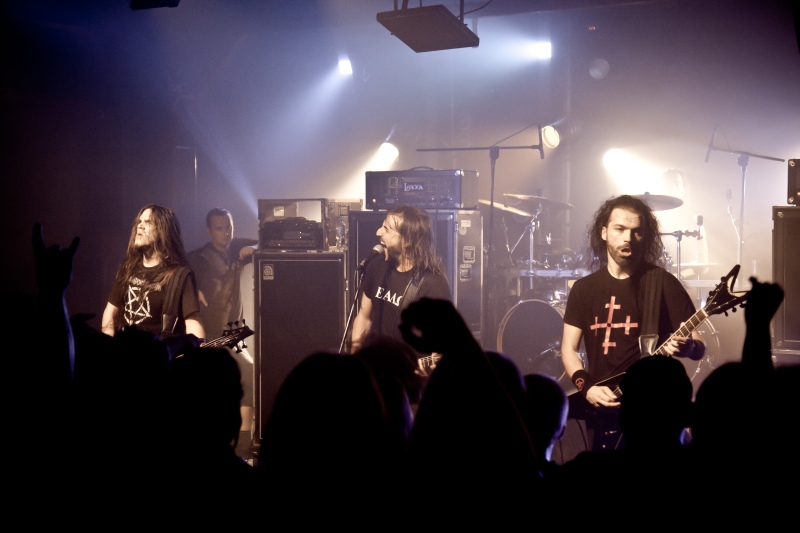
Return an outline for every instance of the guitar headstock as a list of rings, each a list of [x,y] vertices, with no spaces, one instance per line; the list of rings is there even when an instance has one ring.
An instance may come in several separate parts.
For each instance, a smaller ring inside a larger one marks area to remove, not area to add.
[[[222,336],[218,338],[208,342],[203,345],[205,347],[228,347],[240,351],[247,346],[242,342],[247,338],[254,334],[254,331],[250,328],[242,321],[242,327],[233,327],[238,325],[239,322],[228,324],[229,328],[224,331]]]
[[[750,291],[733,292],[732,288],[735,284],[740,269],[740,265],[736,264],[727,275],[721,278],[721,282],[714,287],[709,293],[704,309],[708,315],[724,313],[727,317],[728,311],[735,312],[740,307],[744,307]]]

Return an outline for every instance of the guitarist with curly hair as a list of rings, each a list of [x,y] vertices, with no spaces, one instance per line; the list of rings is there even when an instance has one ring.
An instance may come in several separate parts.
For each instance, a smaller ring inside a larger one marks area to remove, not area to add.
[[[618,448],[622,438],[619,426],[619,390],[609,378],[622,375],[632,364],[645,355],[652,355],[654,346],[660,346],[659,352],[664,355],[700,360],[705,354],[705,342],[696,330],[685,336],[679,334],[681,327],[696,311],[693,301],[678,279],[656,264],[663,248],[659,233],[659,223],[652,209],[641,199],[628,195],[621,195],[607,200],[596,212],[587,232],[591,261],[589,266],[592,273],[576,281],[569,294],[565,311],[562,344],[562,362],[577,391],[571,396],[570,417],[585,418],[591,449]],[[586,351],[586,365],[578,353],[582,341]]]

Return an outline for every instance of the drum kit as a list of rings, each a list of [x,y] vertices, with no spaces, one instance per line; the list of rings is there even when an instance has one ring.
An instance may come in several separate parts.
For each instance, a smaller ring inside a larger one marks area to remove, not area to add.
[[[479,199],[481,204],[494,206],[503,216],[503,236],[505,241],[501,257],[495,262],[504,265],[496,270],[509,301],[501,302],[501,311],[507,309],[497,329],[497,349],[514,360],[522,373],[544,373],[559,379],[563,372],[560,354],[564,310],[568,293],[573,281],[589,273],[582,266],[581,257],[571,249],[554,241],[550,232],[538,240],[546,214],[572,209],[572,204],[534,195],[505,193],[504,197],[520,207]],[[511,234],[507,219],[511,220],[519,234]]]
[[[506,294],[512,297],[511,302],[506,301],[501,310],[507,309],[509,303],[513,303],[498,324],[496,342],[497,350],[511,358],[517,365],[522,374],[543,373],[555,378],[568,390],[572,388],[569,377],[565,375],[560,353],[564,312],[569,291],[576,280],[589,274],[582,257],[569,248],[554,244],[548,233],[545,242],[535,243],[535,233],[540,230],[542,214],[546,209],[564,210],[573,208],[572,204],[524,194],[504,193],[506,198],[522,202],[517,204],[526,209],[500,203],[478,200],[482,205],[492,205],[504,215],[509,215],[518,222],[525,221],[522,233],[512,244],[508,237],[508,228],[504,221],[505,251],[511,264],[497,271],[506,287]],[[692,381],[714,368],[714,361],[719,350],[718,333],[707,319],[701,331],[707,343],[706,357],[699,361],[682,360]],[[679,198],[646,193],[636,197],[647,203],[654,211],[676,208],[684,203]],[[680,279],[681,268],[710,266],[691,263],[680,264],[679,250],[677,266],[665,252],[661,262],[663,267],[672,273],[676,267]],[[662,233],[678,237],[678,250],[682,236],[699,237],[699,231]],[[524,256],[514,255],[525,239],[529,245],[523,249]],[[582,344],[578,354],[586,357]],[[698,217],[698,223],[702,224],[702,217]]]

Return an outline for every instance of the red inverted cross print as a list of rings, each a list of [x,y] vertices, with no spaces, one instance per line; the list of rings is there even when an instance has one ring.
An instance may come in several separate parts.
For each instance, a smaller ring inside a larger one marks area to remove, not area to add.
[[[631,327],[638,327],[638,323],[630,323],[630,315],[626,315],[626,321],[622,323],[612,323],[613,314],[615,309],[620,309],[621,305],[615,305],[615,296],[612,296],[609,304],[604,305],[609,310],[607,320],[605,323],[598,323],[598,318],[595,316],[595,324],[589,327],[594,330],[605,328],[605,335],[603,344],[604,350],[604,354],[608,354],[608,348],[616,346],[616,342],[610,342],[611,329],[625,327],[625,335],[629,335]]]

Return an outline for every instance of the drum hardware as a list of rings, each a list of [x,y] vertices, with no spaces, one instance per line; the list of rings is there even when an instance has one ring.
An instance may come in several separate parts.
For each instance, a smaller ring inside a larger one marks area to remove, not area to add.
[[[677,269],[676,274],[678,279],[681,280],[681,241],[684,236],[693,237],[699,240],[703,238],[701,232],[701,228],[703,224],[703,215],[698,215],[696,220],[697,224],[697,230],[687,231],[677,231],[665,233],[659,233],[660,236],[672,236],[676,238],[676,257]],[[666,251],[666,250],[663,251],[667,258]],[[670,268],[673,265],[669,264]]]
[[[719,284],[719,280],[688,279],[683,278],[681,282],[688,292],[690,288],[696,293],[694,298],[697,308],[703,308],[705,306],[709,292]],[[684,264],[685,267],[688,264]]]
[[[522,194],[505,193],[504,196],[533,203],[533,209],[529,209],[530,213],[522,212],[530,217],[513,246],[509,245],[508,227],[504,226],[506,241],[506,250],[514,266],[505,272],[516,281],[516,294],[522,302],[524,291],[529,298],[543,299],[552,302],[565,301],[570,287],[569,278],[575,279],[576,272],[571,269],[575,258],[575,252],[569,248],[553,245],[551,233],[546,235],[546,244],[535,244],[535,233],[540,229],[541,217],[546,205],[572,209],[572,204],[547,199],[542,197]],[[526,236],[529,244],[528,257],[523,260],[515,260],[514,255]],[[550,282],[541,287],[536,284],[538,277],[564,279],[563,287],[554,286]],[[521,214],[514,208],[503,206],[501,210],[517,215]],[[537,261],[535,254],[540,251],[544,252],[544,262]],[[523,290],[523,281],[527,278],[526,286]]]
[[[515,362],[522,375],[533,373],[546,374],[560,381],[566,377],[561,358],[561,341],[563,334],[563,319],[564,307],[563,302],[553,303],[540,300],[524,300],[519,302],[509,310],[503,318],[498,329],[497,340],[497,349]],[[585,352],[581,344],[581,352]],[[568,376],[565,381],[570,382]],[[565,382],[561,386],[568,386]]]
[[[536,230],[539,226],[539,222],[538,218],[543,210],[541,202],[533,212],[532,212],[530,220],[523,229],[523,231],[513,246],[509,250],[510,255],[512,256],[526,234],[529,236],[529,257],[526,264],[530,267],[529,273],[533,275],[533,265],[535,264],[534,253],[534,235]],[[529,284],[532,291],[534,287],[533,277],[530,276]],[[520,273],[520,277],[524,274]]]
[[[523,194],[509,193],[504,193],[503,196],[520,200],[527,201],[532,201],[539,205],[540,210],[544,203],[555,206],[565,208],[573,208],[574,206],[568,203],[537,196]]]
[[[531,213],[509,206],[495,202],[495,204],[487,200],[479,199],[479,208],[483,205],[488,206],[492,206],[504,214],[512,215],[512,221],[518,221],[532,217]],[[516,264],[511,253],[511,249],[509,241],[509,227],[505,215],[501,219],[504,240],[503,247],[504,255],[503,262],[508,261],[508,264]],[[485,248],[487,253],[491,254],[495,251],[488,247],[488,242]],[[490,214],[494,213],[493,209]]]
[[[527,218],[531,217],[531,213],[503,204],[495,202],[493,205],[497,209],[503,212],[512,214]],[[484,205],[491,206],[492,204],[489,200],[479,199],[478,202]]]
[[[705,159],[707,164],[712,151],[721,151],[733,154],[738,155],[737,162],[741,169],[741,189],[739,217],[738,222],[734,217],[731,208],[730,202],[732,197],[730,188],[727,190],[726,195],[728,203],[728,212],[736,234],[738,246],[737,257],[737,264],[742,264],[743,252],[745,241],[743,231],[744,211],[746,194],[746,180],[747,168],[749,164],[750,157],[754,157],[779,162],[784,162],[785,160],[780,158],[763,155],[755,154],[745,151],[740,151],[715,147],[714,142],[717,130],[716,125],[708,147]],[[741,277],[747,279],[746,275]]]
[[[720,332],[716,330],[710,318],[708,318],[698,327],[697,331],[705,341],[706,349],[704,356],[700,360],[696,361],[684,357],[676,358],[682,362],[693,385],[695,394],[703,380],[716,368],[720,355]]]
[[[646,191],[643,195],[631,195],[634,197],[644,202],[654,211],[669,210],[680,206],[684,203],[680,198],[664,195],[653,195]]]

